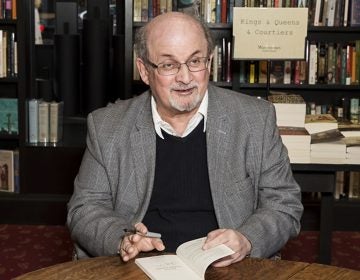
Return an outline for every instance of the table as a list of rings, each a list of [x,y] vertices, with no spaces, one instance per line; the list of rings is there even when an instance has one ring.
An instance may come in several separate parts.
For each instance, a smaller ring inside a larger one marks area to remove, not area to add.
[[[334,159],[332,164],[318,162],[318,163],[313,162],[308,164],[298,164],[292,163],[291,165],[294,176],[301,188],[302,192],[321,192],[321,202],[320,225],[320,238],[319,257],[318,262],[325,264],[331,264],[331,247],[333,223],[334,195],[336,180],[336,171],[360,171],[360,164],[341,164],[341,161]]]
[[[223,268],[219,268],[209,267],[206,272],[205,279],[210,280],[220,279],[223,280],[246,279],[284,279],[299,280],[304,279],[308,280],[317,279],[326,279],[338,280],[336,279],[356,280],[360,279],[360,271],[319,264],[279,260],[247,258],[242,261]],[[88,280],[95,279],[110,280],[114,279],[129,280],[144,280],[149,279],[137,265],[132,260],[127,263],[123,263],[118,256],[112,257],[100,257],[69,262],[56,265],[25,274],[14,279],[17,280],[57,280],[66,279],[79,280],[84,279]]]

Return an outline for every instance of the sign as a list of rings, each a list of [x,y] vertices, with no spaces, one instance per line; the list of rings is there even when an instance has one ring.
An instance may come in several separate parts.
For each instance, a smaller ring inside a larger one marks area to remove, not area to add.
[[[307,31],[308,8],[250,8],[234,7],[233,14],[233,59],[246,59],[257,60],[280,59],[305,59],[305,50]]]

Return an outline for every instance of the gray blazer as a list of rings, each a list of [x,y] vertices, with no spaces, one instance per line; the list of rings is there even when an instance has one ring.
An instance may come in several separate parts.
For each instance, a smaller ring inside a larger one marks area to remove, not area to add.
[[[216,216],[220,228],[229,228],[238,230],[248,238],[252,245],[251,257],[269,257],[282,248],[289,238],[298,235],[300,228],[300,219],[303,211],[300,189],[293,177],[286,149],[282,143],[276,124],[275,110],[270,102],[209,85],[208,91],[209,95],[208,115],[206,132],[208,165],[210,184]],[[156,135],[152,118],[149,91],[135,98],[117,102],[95,111],[88,116],[88,126],[87,147],[75,183],[74,193],[68,205],[68,214],[67,223],[76,246],[79,257],[107,255],[115,255],[124,230],[144,218],[150,200],[154,181]]]

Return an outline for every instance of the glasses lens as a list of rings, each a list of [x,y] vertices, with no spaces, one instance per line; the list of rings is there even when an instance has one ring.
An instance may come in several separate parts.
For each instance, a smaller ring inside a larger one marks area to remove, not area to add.
[[[199,57],[201,58],[196,57],[191,59],[185,63],[180,63],[171,61],[158,64],[157,66],[155,65],[159,74],[165,76],[170,75],[174,75],[178,73],[180,69],[182,64],[185,64],[190,72],[198,72],[206,69],[207,65],[208,59],[207,57]]]

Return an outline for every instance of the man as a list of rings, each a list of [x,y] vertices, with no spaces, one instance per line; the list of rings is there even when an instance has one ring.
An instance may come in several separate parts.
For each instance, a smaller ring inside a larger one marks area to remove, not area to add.
[[[281,141],[276,125],[274,108],[269,102],[209,85],[210,67],[213,53],[213,43],[209,32],[204,25],[191,16],[180,13],[166,13],[155,18],[138,32],[136,39],[137,64],[142,80],[150,86],[150,90],[131,100],[121,101],[89,114],[87,148],[76,180],[74,193],[69,205],[68,224],[80,257],[119,254],[124,261],[134,258],[141,252],[156,250],[174,251],[183,242],[207,235],[203,250],[223,243],[234,250],[234,254],[217,262],[214,266],[226,266],[249,255],[255,257],[271,257],[292,237],[297,235],[300,229],[300,219],[303,209],[300,199],[300,190],[293,178],[286,150]],[[143,236],[149,231],[162,233],[162,239]],[[128,235],[124,229],[135,227],[138,233]]]

